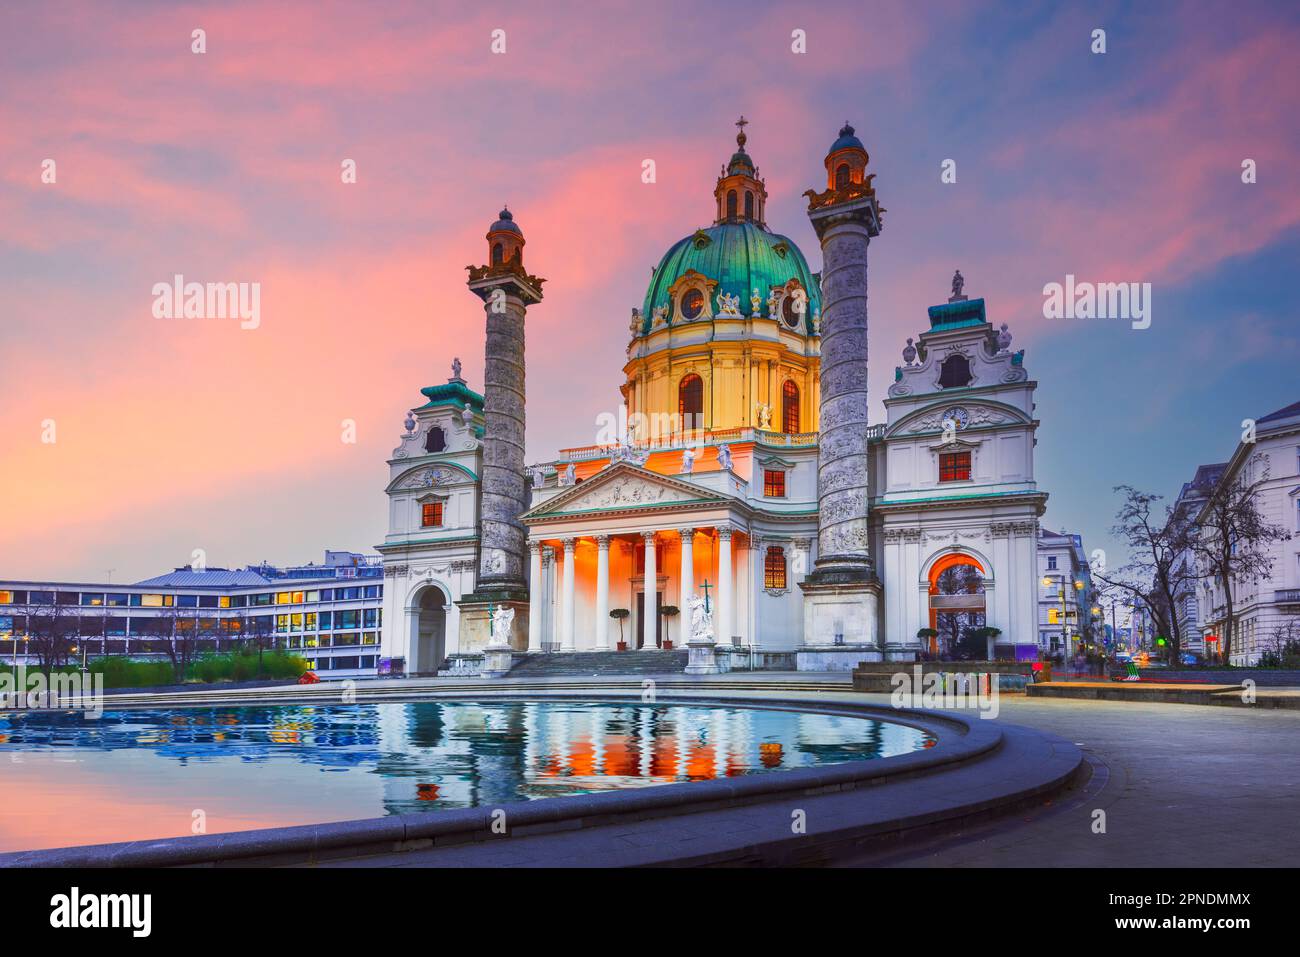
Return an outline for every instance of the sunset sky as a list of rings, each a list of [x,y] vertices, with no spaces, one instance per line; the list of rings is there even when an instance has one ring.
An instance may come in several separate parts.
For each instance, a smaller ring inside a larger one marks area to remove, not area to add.
[[[15,3],[0,9],[0,578],[131,582],[189,562],[195,547],[215,566],[320,560],[325,547],[368,550],[384,536],[386,463],[421,387],[445,381],[457,355],[472,388],[481,388],[483,311],[463,268],[486,260],[485,230],[506,202],[526,235],[529,270],[547,278],[545,301],[528,312],[528,460],[594,441],[598,414],[617,410],[629,316],[665,248],[713,219],[712,186],[744,113],[749,150],[768,182],[768,226],[795,239],[817,270],[821,259],[800,193],[825,182],[822,158],[846,118],[866,145],[887,223],[870,248],[871,387],[876,422],[906,336],[919,334],[958,266],[993,323],[1007,322],[1038,390],[1038,482],[1051,495],[1043,525],[1083,532],[1087,547],[1108,547],[1117,483],[1174,495],[1199,464],[1228,458],[1242,423],[1300,399],[1300,338],[1294,313],[1300,245],[1300,16],[1293,3],[698,3]],[[1043,318],[1043,285],[1070,274],[1092,282],[1152,282],[1153,324]],[[154,319],[152,286],[179,273],[192,280],[261,283],[261,322]],[[1107,30],[1107,53],[1089,52],[1094,28]],[[957,183],[940,183],[940,163],[956,159]],[[793,29],[807,31],[807,54],[790,52]],[[342,160],[356,160],[357,184],[341,183]],[[1257,161],[1258,183],[1240,181],[1245,158]],[[506,53],[490,52],[492,30],[506,30]],[[341,442],[342,420],[356,420],[357,443]],[[207,53],[190,52],[194,29],[206,30]],[[657,183],[640,181],[645,158],[656,160]],[[57,182],[42,183],[43,160],[56,160]]]

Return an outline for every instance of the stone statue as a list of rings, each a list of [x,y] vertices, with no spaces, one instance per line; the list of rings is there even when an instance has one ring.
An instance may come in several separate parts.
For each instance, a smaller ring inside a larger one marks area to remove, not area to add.
[[[628,459],[631,463],[640,467],[644,466],[650,454],[650,447],[645,447],[633,449],[629,447],[628,455]]]
[[[717,301],[719,308],[719,314],[725,316],[740,316],[739,309],[740,301],[738,296],[720,292],[717,297]]]
[[[661,306],[654,310],[653,315],[652,327],[658,327],[666,324],[668,311],[666,307]]]
[[[965,299],[963,294],[964,284],[964,278],[958,269],[954,274],[951,287],[952,293],[949,302],[956,302]]]
[[[821,323],[820,309],[818,308],[814,310],[813,317],[813,331],[814,335],[820,335],[820,321]]]
[[[752,317],[759,317],[761,314],[761,298],[758,289],[754,288],[751,293],[751,309]]]
[[[718,447],[718,460],[721,468],[725,470],[731,470],[733,465],[731,452],[728,443],[721,443]]]
[[[531,470],[532,486],[535,488],[539,488],[543,486],[544,482],[544,474],[542,468],[537,467],[532,469]]]
[[[630,331],[633,336],[639,335],[643,326],[643,317],[638,308],[633,307],[629,327]]]
[[[565,467],[563,484],[567,486],[571,486],[576,484],[576,468],[574,463],[570,463]]]
[[[416,425],[417,424],[412,412],[408,411],[407,415],[404,421],[404,426],[407,434],[409,435],[414,433]]]
[[[768,314],[770,318],[777,318],[779,307],[779,298],[777,293],[774,289],[770,294],[767,301],[768,309]]]
[[[766,431],[770,430],[771,422],[771,404],[759,403],[755,406],[757,411],[758,429]]]
[[[1005,354],[1009,352],[1009,348],[1012,341],[1012,335],[1008,332],[1008,323],[1002,323],[1000,327],[1000,331],[997,335],[996,339],[999,355]]]
[[[692,474],[696,455],[694,448],[687,447],[683,452],[681,471],[682,474]]]
[[[705,597],[697,594],[690,598],[690,641],[714,641],[712,618],[712,612],[706,607],[707,603]]]
[[[913,339],[909,337],[906,341],[906,345],[902,353],[906,366],[911,366],[917,355],[917,350],[913,343]]]
[[[491,620],[491,642],[495,645],[509,645],[515,613],[514,609],[506,606],[497,606]]]
[[[453,373],[451,381],[463,381],[461,376],[462,364],[458,357],[453,359],[452,366],[452,373]]]

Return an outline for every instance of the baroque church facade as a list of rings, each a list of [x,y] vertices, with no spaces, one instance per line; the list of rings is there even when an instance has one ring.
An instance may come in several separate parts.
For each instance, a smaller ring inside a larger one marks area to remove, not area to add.
[[[1002,657],[1037,649],[1036,539],[1047,496],[1034,483],[1034,388],[1005,323],[995,329],[981,299],[966,298],[958,272],[948,301],[930,308],[924,328],[906,343],[887,389],[885,422],[867,422],[867,248],[882,226],[866,149],[847,123],[825,156],[826,189],[808,191],[809,216],[821,242],[823,269],[815,273],[795,241],[767,227],[767,189],[746,149],[743,118],[737,148],[714,185],[714,223],[676,241],[660,259],[640,306],[632,310],[621,392],[627,412],[627,432],[608,443],[563,449],[550,463],[524,465],[525,311],[541,299],[543,281],[523,268],[524,235],[507,210],[488,231],[488,264],[470,268],[470,289],[483,299],[488,324],[484,390],[471,390],[455,365],[448,383],[424,388],[389,463],[389,531],[381,546],[386,578],[382,655],[410,675],[474,669],[490,639],[489,616],[503,606],[515,611],[509,642],[516,654],[685,648],[693,596],[707,596],[722,666],[844,671],[864,660],[912,660],[936,652],[938,619],[967,612],[990,629],[987,652]]]

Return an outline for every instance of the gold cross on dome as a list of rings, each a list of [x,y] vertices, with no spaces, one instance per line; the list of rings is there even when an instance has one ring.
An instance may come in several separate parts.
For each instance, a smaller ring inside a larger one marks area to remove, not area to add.
[[[741,133],[743,134],[743,128],[745,125],[749,125],[750,121],[746,120],[742,114],[739,119],[735,124],[739,128]]]

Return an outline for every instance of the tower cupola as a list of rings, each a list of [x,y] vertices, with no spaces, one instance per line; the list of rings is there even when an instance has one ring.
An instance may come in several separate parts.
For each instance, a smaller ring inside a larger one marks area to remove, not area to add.
[[[862,142],[857,138],[853,127],[847,121],[839,132],[839,137],[832,145],[824,161],[828,173],[827,190],[843,190],[850,184],[862,184],[869,159],[867,152]]]
[[[493,267],[503,267],[512,263],[522,269],[522,251],[525,241],[521,229],[513,222],[513,217],[508,208],[502,208],[497,221],[492,224],[486,236],[489,246],[489,265]]]
[[[736,124],[740,131],[736,137],[737,149],[721,172],[715,187],[716,215],[715,224],[748,222],[765,229],[765,207],[767,195],[764,181],[759,178],[757,169],[745,148],[747,138],[743,128],[750,123],[742,115]]]

